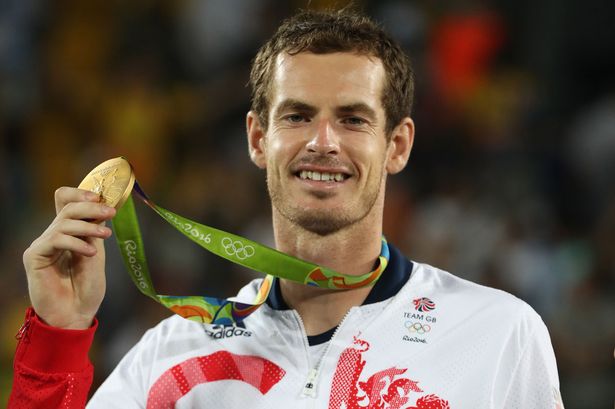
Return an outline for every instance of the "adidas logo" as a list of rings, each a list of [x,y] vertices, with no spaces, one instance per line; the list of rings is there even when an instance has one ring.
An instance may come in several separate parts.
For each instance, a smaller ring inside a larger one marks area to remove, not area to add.
[[[219,339],[235,337],[239,336],[248,337],[252,336],[251,332],[239,327],[231,326],[227,326],[215,325],[209,328],[203,327],[206,334],[215,339]]]

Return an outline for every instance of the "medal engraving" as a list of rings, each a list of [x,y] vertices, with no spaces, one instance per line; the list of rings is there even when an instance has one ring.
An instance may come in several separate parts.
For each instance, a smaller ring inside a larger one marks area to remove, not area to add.
[[[135,177],[131,166],[128,161],[123,158],[119,157],[104,162],[92,170],[83,180],[79,185],[78,188],[91,191],[101,196],[101,202],[111,207],[120,208],[124,203],[130,194],[134,185]]]

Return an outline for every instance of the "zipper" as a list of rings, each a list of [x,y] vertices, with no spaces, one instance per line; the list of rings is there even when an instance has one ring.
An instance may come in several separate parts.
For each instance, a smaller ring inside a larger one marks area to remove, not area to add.
[[[27,334],[30,324],[30,320],[28,318],[28,320],[24,322],[16,334],[15,337],[16,340],[21,341]]]
[[[305,397],[316,398],[317,396],[316,390],[322,364],[330,351],[334,340],[340,329],[351,313],[354,307],[351,307],[346,313],[338,325],[331,337],[324,351],[315,366],[310,369],[302,390],[300,397]],[[302,319],[295,309],[293,312],[299,323],[304,339],[304,343],[306,346],[307,362],[310,362],[309,344],[304,324]]]
[[[19,341],[20,342],[26,338],[27,338],[31,323],[31,321],[33,318],[35,314],[34,310],[30,307],[26,312],[25,320],[15,336],[15,339]]]

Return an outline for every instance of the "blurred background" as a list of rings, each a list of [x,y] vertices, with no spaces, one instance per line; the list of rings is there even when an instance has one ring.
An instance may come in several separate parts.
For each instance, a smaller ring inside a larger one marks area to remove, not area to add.
[[[561,377],[561,390],[567,409],[612,408],[615,379],[615,135],[615,2],[594,0],[380,1],[353,2],[382,24],[408,51],[416,68],[417,88],[414,117],[418,130],[409,166],[402,174],[389,179],[386,236],[413,259],[436,265],[464,278],[508,291],[527,301],[541,314],[551,333]],[[0,0],[0,283],[4,296],[0,298],[0,403],[6,404],[12,381],[12,358],[28,298],[21,254],[54,218],[53,193],[61,185],[76,186],[92,167],[109,158],[123,155],[132,162],[141,185],[160,205],[192,219],[272,245],[269,204],[263,175],[248,159],[243,120],[249,107],[248,76],[250,59],[283,18],[301,7],[343,6],[346,2],[249,0],[87,0]],[[138,207],[152,272],[159,293],[229,296],[254,276],[203,251],[177,233],[145,207]],[[99,314],[100,326],[91,356],[96,368],[95,389],[145,330],[170,313],[138,292],[121,265],[114,241],[108,240],[108,293]]]

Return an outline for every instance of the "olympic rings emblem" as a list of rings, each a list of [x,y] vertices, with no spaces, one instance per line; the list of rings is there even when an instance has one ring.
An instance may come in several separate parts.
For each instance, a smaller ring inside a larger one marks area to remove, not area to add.
[[[236,256],[239,260],[243,260],[251,257],[255,254],[255,250],[253,246],[249,245],[245,245],[240,241],[233,241],[230,237],[226,237],[222,239],[221,243],[226,254],[230,256]]]
[[[409,331],[410,333],[414,333],[423,334],[431,331],[431,326],[428,324],[422,324],[418,322],[416,322],[406,321],[405,326]]]

